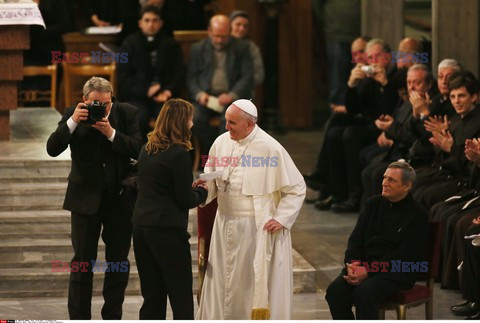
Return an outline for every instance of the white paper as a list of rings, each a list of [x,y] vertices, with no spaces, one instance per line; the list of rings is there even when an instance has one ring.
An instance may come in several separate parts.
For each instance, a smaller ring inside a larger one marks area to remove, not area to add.
[[[465,236],[464,239],[473,239],[480,238],[480,234],[473,234],[475,235]]]
[[[106,26],[102,27],[90,27],[86,28],[85,33],[88,34],[116,34],[120,32],[121,32],[121,27],[117,26]]]
[[[208,181],[213,180],[221,176],[222,176],[223,170],[219,170],[214,172],[208,173],[204,173],[200,174],[199,178],[202,180]]]
[[[220,104],[218,98],[214,96],[209,96],[208,99],[206,107],[210,109],[219,113],[223,113],[224,109],[224,106]]]

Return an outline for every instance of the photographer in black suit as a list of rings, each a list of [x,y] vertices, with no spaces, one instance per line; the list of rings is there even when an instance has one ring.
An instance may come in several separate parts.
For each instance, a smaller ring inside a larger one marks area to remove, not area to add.
[[[63,207],[71,212],[71,235],[74,254],[72,262],[84,262],[80,269],[72,267],[69,286],[68,307],[70,319],[90,319],[94,263],[97,258],[98,240],[101,232],[105,247],[106,261],[122,266],[114,268],[110,263],[108,269],[102,266],[102,271],[106,271],[103,292],[105,303],[102,309],[102,319],[121,319],[124,294],[128,282],[129,272],[128,254],[131,242],[131,212],[122,206],[124,195],[121,183],[131,169],[130,159],[137,159],[142,145],[137,118],[137,110],[134,106],[116,101],[112,97],[113,89],[109,81],[99,77],[91,77],[83,87],[83,102],[72,108],[67,109],[55,132],[51,134],[47,142],[47,151],[50,156],[58,156],[70,146],[72,163],[71,171],[68,178],[68,186]]]

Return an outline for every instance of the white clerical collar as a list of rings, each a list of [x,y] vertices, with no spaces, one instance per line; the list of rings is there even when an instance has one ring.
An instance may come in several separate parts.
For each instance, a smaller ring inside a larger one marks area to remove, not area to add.
[[[259,130],[259,127],[255,124],[254,128],[248,136],[242,139],[238,140],[239,145],[244,145],[250,143],[250,141],[252,141],[256,134]]]

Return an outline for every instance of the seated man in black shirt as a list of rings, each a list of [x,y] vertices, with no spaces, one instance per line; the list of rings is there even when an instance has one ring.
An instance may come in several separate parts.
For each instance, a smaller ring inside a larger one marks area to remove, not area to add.
[[[385,301],[390,295],[398,291],[411,289],[415,281],[415,272],[421,270],[423,253],[426,244],[428,216],[426,210],[413,199],[410,193],[415,179],[415,172],[409,164],[404,162],[394,162],[389,165],[384,175],[382,195],[373,197],[367,201],[365,209],[360,215],[357,223],[349,239],[344,262],[346,266],[341,273],[328,287],[326,297],[333,319],[354,319],[351,305],[355,305],[357,319],[378,319],[381,302]]]
[[[147,140],[146,135],[151,131],[150,122],[156,119],[164,102],[171,98],[179,95],[184,83],[186,73],[181,49],[178,43],[163,32],[163,22],[160,11],[156,6],[148,6],[142,9],[139,23],[140,31],[126,38],[122,46],[121,53],[128,52],[128,62],[117,65],[120,100],[128,102],[138,107],[139,111],[139,125],[143,141]]]

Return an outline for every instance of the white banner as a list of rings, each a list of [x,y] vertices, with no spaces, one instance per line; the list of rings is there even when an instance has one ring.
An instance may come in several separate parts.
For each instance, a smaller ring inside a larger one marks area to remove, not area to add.
[[[36,3],[0,3],[0,25],[42,25],[45,29],[45,25],[40,11]]]

